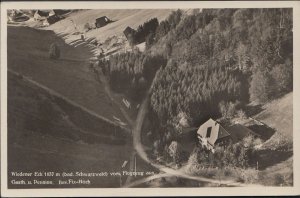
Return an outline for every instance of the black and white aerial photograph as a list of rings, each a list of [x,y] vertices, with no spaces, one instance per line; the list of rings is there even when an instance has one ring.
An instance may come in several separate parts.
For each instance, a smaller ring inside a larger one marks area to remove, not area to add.
[[[6,9],[7,46],[7,189],[47,189],[102,188],[165,188],[240,187],[294,187],[293,158],[293,8],[204,8],[146,9]]]

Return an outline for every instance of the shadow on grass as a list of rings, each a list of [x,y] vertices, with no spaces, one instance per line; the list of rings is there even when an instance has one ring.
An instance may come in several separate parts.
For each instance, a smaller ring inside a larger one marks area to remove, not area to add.
[[[258,167],[261,171],[262,170],[270,166],[276,165],[277,164],[288,159],[289,158],[293,155],[293,153],[292,151],[284,150],[273,150],[267,149],[269,150],[262,150],[258,151],[258,157],[257,159],[258,163]]]
[[[262,107],[262,105],[257,105],[251,106],[249,105],[245,107],[245,109],[246,107],[245,112],[247,112],[247,116],[250,117],[255,115],[259,113],[263,110]]]
[[[269,139],[275,132],[275,130],[274,129],[269,127],[265,125],[259,125],[255,124],[247,127],[256,133],[259,134],[261,139],[265,141]]]

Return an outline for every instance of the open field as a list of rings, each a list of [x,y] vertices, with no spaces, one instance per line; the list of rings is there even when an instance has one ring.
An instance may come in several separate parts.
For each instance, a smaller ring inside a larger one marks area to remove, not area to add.
[[[89,70],[87,59],[92,56],[89,52],[88,47],[84,45],[76,48],[68,45],[60,38],[55,35],[52,31],[38,30],[26,27],[16,27],[8,26],[8,68],[16,72],[26,76],[43,85],[63,95],[67,98],[84,107],[94,112],[111,120],[113,120],[113,116],[120,118],[123,122],[127,121],[123,118],[119,108],[113,105],[106,94],[101,84],[97,81]],[[58,60],[52,60],[48,58],[48,52],[50,44],[56,42],[60,46],[61,54],[61,58]]]
[[[45,171],[64,172],[74,172],[78,171],[87,172],[96,172],[133,171],[134,163],[132,156],[133,149],[131,143],[131,137],[122,129],[92,115],[56,96],[50,94],[45,90],[30,83],[22,77],[9,72],[8,77],[8,149],[9,179],[13,179],[10,174],[11,171],[33,172],[41,170]],[[120,180],[119,176],[109,176],[107,177],[81,177],[81,179],[90,179],[92,184],[87,186],[79,185],[72,185],[67,187],[120,187]],[[156,171],[148,164],[136,156],[136,163],[137,171],[149,172]],[[121,176],[123,186],[127,180],[132,181],[141,178],[132,176],[130,179],[126,174]],[[11,189],[25,186],[10,185]],[[121,170],[121,166],[126,161],[128,161],[127,165]],[[59,177],[53,179],[57,184]],[[53,185],[56,187],[65,187],[60,185]]]
[[[263,111],[254,116],[254,118],[266,124],[270,127],[276,131],[263,145],[261,152],[260,160],[259,169],[263,169],[260,175],[260,181],[265,185],[293,185],[293,92],[291,92],[278,99],[266,104],[262,107]]]
[[[293,91],[280,98],[270,102],[262,106],[262,111],[253,117],[256,120],[263,123],[269,127],[274,131],[271,136],[262,146],[266,149],[277,150],[275,149],[284,150],[292,150],[293,146]]]
[[[264,110],[260,113],[255,116],[255,119],[262,121],[270,127],[276,129],[276,131],[280,133],[290,140],[292,141],[293,135],[293,93],[291,92],[280,98],[267,104],[263,107]]]
[[[71,13],[67,18],[56,23],[46,28],[47,29],[52,30],[58,34],[69,34],[69,36],[65,38],[66,42],[70,42],[79,38],[80,38],[80,35],[71,35],[78,31],[83,32],[84,25],[87,23],[94,24],[96,19],[102,16],[106,16],[114,22],[111,23],[101,28],[90,30],[86,35],[87,38],[94,38],[99,41],[104,42],[107,38],[115,35],[118,36],[122,35],[125,28],[128,26],[135,28],[142,24],[146,21],[154,17],[157,17],[159,21],[164,19],[170,14],[172,10],[161,9],[149,9],[145,10],[131,9],[118,10],[112,9],[103,10],[99,9],[100,10],[82,10]],[[70,20],[72,18],[73,22]]]
[[[40,170],[61,172],[80,171],[84,172],[107,171],[118,171],[124,160],[129,160],[132,150],[130,137],[127,136],[125,132],[100,119],[91,119],[89,115],[73,106],[64,104],[68,109],[62,109],[59,100],[38,88],[9,73],[8,80],[8,157],[9,171],[36,171]],[[88,187],[119,187],[119,177],[96,177],[91,179],[93,184]],[[19,187],[15,185],[12,187]]]

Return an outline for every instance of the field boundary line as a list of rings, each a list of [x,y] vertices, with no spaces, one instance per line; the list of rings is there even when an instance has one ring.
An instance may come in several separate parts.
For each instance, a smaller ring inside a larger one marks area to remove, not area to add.
[[[57,92],[27,77],[22,74],[20,74],[10,69],[7,69],[7,71],[17,76],[22,76],[22,80],[30,83],[48,92],[49,94],[62,99],[72,105],[91,115],[107,122],[115,126],[117,126],[124,130],[125,131],[131,134],[131,130],[120,125],[102,116],[91,110],[90,110],[83,106],[69,99]]]

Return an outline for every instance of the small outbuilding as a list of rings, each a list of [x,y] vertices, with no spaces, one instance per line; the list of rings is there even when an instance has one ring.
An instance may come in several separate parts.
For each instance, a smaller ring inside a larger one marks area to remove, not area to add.
[[[54,10],[51,10],[48,15],[48,16],[52,16],[56,14]]]
[[[69,14],[71,10],[61,9],[53,9],[54,14],[57,15],[61,16],[67,14],[68,12]]]
[[[61,18],[59,16],[55,15],[50,15],[52,16],[47,17],[46,21],[47,21],[49,25],[53,24],[60,20]]]
[[[34,20],[40,20],[38,21],[43,20],[44,20],[49,16],[49,12],[38,10],[37,10],[34,15],[34,17],[33,15]]]
[[[99,28],[100,28],[106,25],[112,21],[108,18],[109,17],[103,16],[98,18],[97,17],[95,24],[96,27]]]
[[[131,39],[131,38],[136,32],[137,31],[131,28],[132,27],[127,26],[123,32],[123,33],[125,36],[127,40]]]

